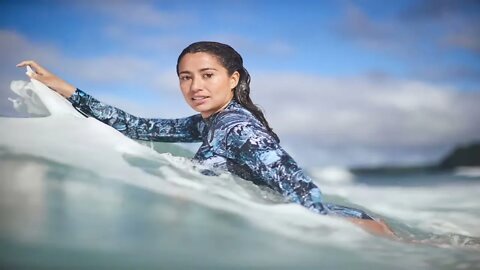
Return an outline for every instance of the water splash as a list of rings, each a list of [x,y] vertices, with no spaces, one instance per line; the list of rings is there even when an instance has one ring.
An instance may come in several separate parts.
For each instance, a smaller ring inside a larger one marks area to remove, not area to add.
[[[89,269],[89,261],[118,268],[129,268],[140,265],[144,268],[155,268],[161,265],[167,268],[189,268],[201,266],[205,268],[297,268],[311,269],[320,265],[338,269],[367,269],[376,268],[403,269],[407,268],[428,269],[473,268],[479,266],[478,251],[479,243],[474,226],[480,218],[476,210],[479,206],[473,184],[427,187],[368,186],[354,181],[329,181],[324,178],[316,179],[330,201],[351,204],[351,200],[372,211],[392,225],[402,241],[393,241],[372,236],[342,219],[316,215],[297,205],[284,203],[283,198],[271,190],[259,187],[227,173],[214,177],[202,175],[197,165],[181,155],[188,156],[188,151],[173,145],[167,152],[161,144],[149,147],[129,139],[113,129],[91,118],[85,118],[58,94],[34,82],[12,82],[12,89],[20,95],[17,106],[42,117],[32,118],[0,118],[3,132],[0,136],[0,198],[2,213],[0,224],[0,261],[16,267],[22,262],[29,266],[36,262],[48,268],[56,265],[67,266],[73,255],[86,259],[82,266]],[[55,258],[60,253],[65,260]]]

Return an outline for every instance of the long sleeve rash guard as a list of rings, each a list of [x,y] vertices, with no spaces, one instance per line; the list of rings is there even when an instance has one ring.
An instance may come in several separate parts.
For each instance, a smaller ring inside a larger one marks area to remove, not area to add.
[[[233,99],[225,109],[205,119],[199,114],[184,118],[174,119],[143,118],[137,117],[115,107],[105,104],[77,88],[75,93],[68,99],[73,106],[85,114],[111,126],[125,135],[133,139],[164,142],[201,142],[202,144],[193,159],[202,164],[212,168],[212,172],[207,170],[206,175],[218,170],[226,170],[258,185],[266,185],[279,192],[290,201],[300,204],[311,210],[320,214],[327,214],[366,219],[373,219],[361,210],[322,202],[321,191],[271,135],[260,121],[249,111]]]

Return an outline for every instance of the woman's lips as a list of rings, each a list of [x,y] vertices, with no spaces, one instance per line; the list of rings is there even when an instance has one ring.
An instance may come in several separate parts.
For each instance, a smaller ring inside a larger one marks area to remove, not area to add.
[[[192,100],[195,105],[199,105],[204,103],[209,97],[207,96],[194,96],[196,97],[192,97]]]

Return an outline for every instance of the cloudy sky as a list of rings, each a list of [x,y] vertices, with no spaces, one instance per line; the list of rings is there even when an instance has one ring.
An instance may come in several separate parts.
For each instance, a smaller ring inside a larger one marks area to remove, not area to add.
[[[0,115],[15,116],[7,97],[14,95],[9,91],[10,80],[25,79],[23,71],[15,68],[15,64],[25,59],[35,59],[53,72],[98,98],[139,116],[168,118],[188,116],[194,113],[183,100],[175,72],[176,57],[190,43],[201,40],[213,40],[228,43],[240,52],[252,77],[252,98],[264,110],[271,125],[280,136],[283,145],[303,166],[405,164],[436,161],[455,145],[480,139],[480,12],[480,2],[463,0],[388,1],[388,6],[382,1],[118,1],[2,1],[0,7]]]

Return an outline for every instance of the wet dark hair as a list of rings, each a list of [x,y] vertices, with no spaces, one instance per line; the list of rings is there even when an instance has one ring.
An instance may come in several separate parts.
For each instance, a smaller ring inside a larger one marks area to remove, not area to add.
[[[217,42],[203,41],[193,43],[184,49],[178,57],[176,69],[178,76],[179,72],[179,64],[181,60],[186,54],[191,53],[205,52],[218,58],[219,62],[227,69],[229,75],[232,75],[235,71],[239,72],[240,76],[238,84],[234,89],[234,99],[253,114],[266,128],[269,133],[274,137],[277,142],[280,141],[278,136],[277,136],[269,125],[262,111],[252,101],[250,97],[250,75],[243,65],[243,60],[240,54],[231,47],[231,46]]]

